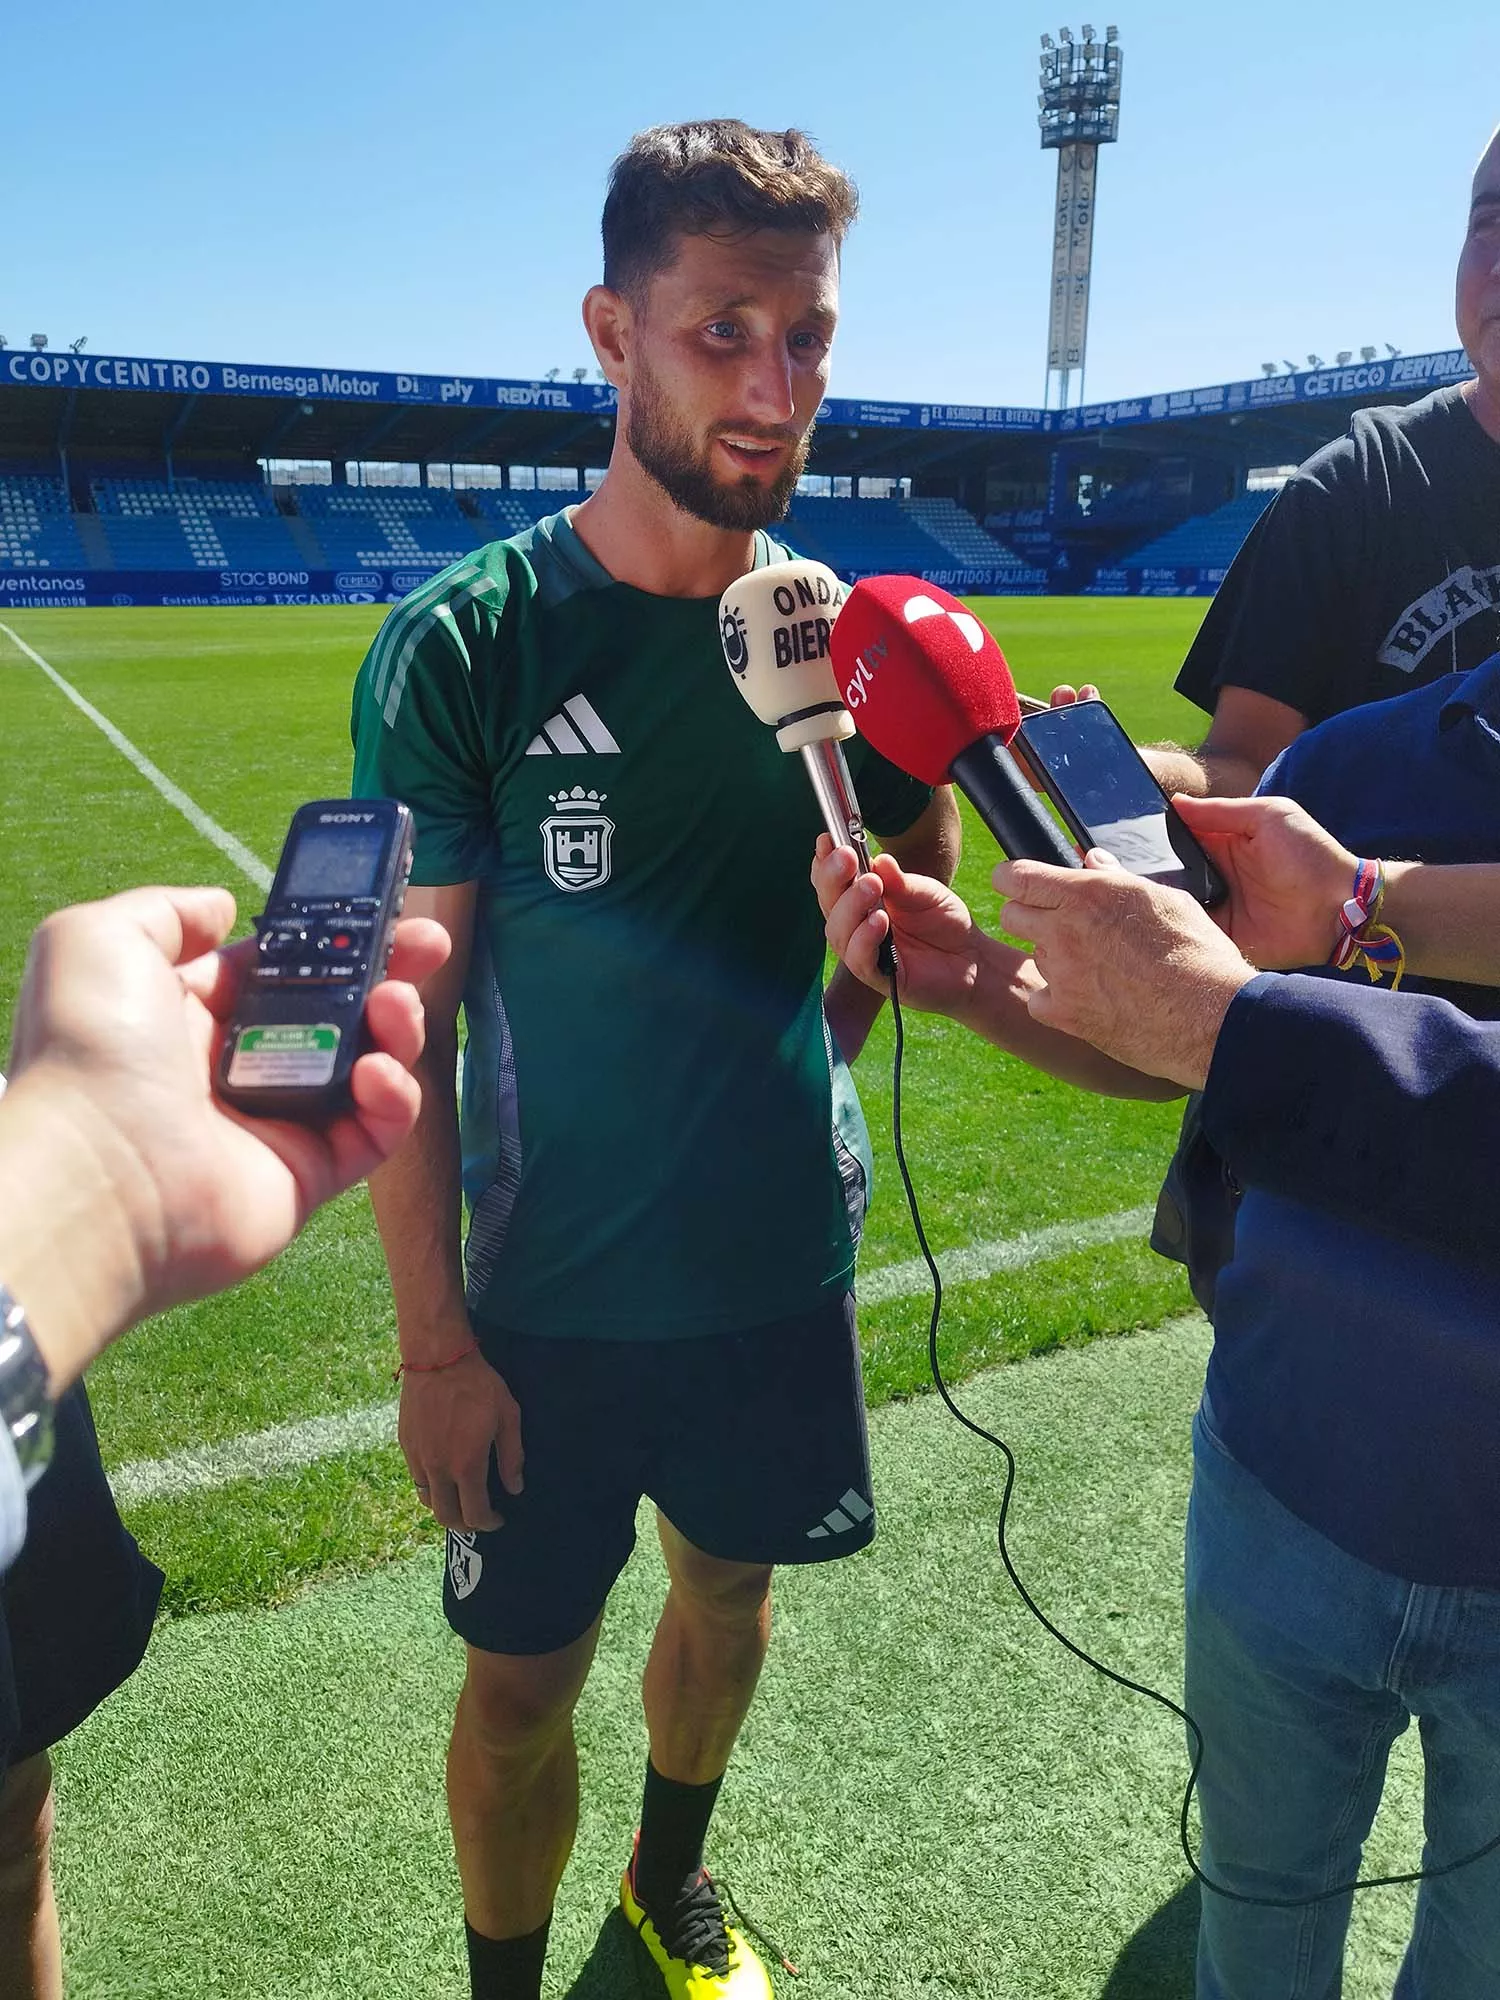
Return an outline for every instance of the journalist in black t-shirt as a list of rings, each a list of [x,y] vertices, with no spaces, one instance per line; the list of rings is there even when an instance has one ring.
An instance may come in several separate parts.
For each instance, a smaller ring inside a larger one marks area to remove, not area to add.
[[[1500,441],[1488,434],[1472,405],[1473,383],[1439,390],[1413,405],[1357,412],[1347,435],[1322,449],[1296,473],[1256,524],[1210,609],[1176,683],[1180,691],[1211,712],[1225,685],[1256,691],[1286,705],[1312,724],[1350,707],[1395,696],[1447,674],[1469,671],[1500,648]]]
[[[1500,647],[1500,138],[1496,133],[1477,167],[1456,283],[1456,330],[1475,368],[1475,379],[1407,406],[1359,411],[1347,435],[1323,448],[1302,466],[1255,525],[1213,603],[1177,680],[1178,689],[1214,716],[1198,756],[1166,750],[1147,753],[1161,780],[1172,791],[1248,794],[1277,754],[1305,728],[1345,709],[1407,692],[1449,673],[1471,670]]]

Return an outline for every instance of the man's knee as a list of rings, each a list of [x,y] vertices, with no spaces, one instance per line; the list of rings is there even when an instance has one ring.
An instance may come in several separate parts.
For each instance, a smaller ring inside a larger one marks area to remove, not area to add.
[[[10,1893],[41,1876],[46,1870],[54,1824],[54,1807],[50,1761],[45,1751],[10,1766],[0,1786],[0,1890]]]
[[[468,1653],[468,1668],[460,1702],[458,1734],[468,1739],[474,1750],[491,1762],[523,1764],[543,1760],[566,1734],[592,1657],[597,1628],[574,1645],[552,1654],[531,1656],[489,1654],[471,1646]]]
[[[773,1570],[772,1565],[732,1563],[709,1555],[689,1542],[663,1517],[660,1523],[661,1537],[673,1593],[680,1605],[701,1622],[734,1628],[755,1626],[764,1615],[771,1593]]]

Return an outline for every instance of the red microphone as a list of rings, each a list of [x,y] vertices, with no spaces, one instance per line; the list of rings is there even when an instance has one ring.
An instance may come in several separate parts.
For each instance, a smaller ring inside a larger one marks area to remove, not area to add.
[[[919,578],[893,575],[867,579],[854,586],[832,629],[831,654],[842,697],[859,730],[891,764],[930,785],[956,781],[1007,856],[1080,868],[1078,855],[1031,788],[1007,749],[1021,719],[1018,698],[1005,658],[990,632],[958,599]]]

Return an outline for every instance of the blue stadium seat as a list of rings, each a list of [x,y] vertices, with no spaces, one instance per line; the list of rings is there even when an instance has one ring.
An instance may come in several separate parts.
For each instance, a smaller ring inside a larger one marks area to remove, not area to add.
[[[444,489],[325,486],[308,485],[297,488],[297,508],[310,523],[330,567],[361,566],[373,564],[435,568],[462,557],[487,539],[479,525],[464,515],[454,495]]]
[[[805,553],[842,572],[891,572],[916,574],[978,568],[1009,571],[998,587],[1033,591],[1045,584],[1045,574],[1032,568],[986,532],[952,499],[878,500],[800,496],[794,502],[787,526],[788,538]]]
[[[1119,559],[1116,567],[1129,570],[1162,567],[1225,568],[1233,560],[1249,531],[1274,496],[1273,490],[1247,491],[1210,513],[1189,519]]]
[[[165,481],[131,478],[97,478],[91,485],[100,524],[117,568],[159,570],[239,568],[244,567],[306,568],[306,561],[264,484],[182,478],[170,489]]]
[[[1028,569],[1022,558],[980,525],[970,514],[951,498],[911,498],[901,503],[904,511],[927,535],[946,549],[958,566]]]
[[[493,488],[477,488],[470,491],[469,497],[480,513],[483,524],[491,530],[490,539],[506,538],[522,532],[540,520],[582,500],[584,496],[582,489],[513,490]]]
[[[66,491],[60,478],[31,475],[11,475],[0,479],[0,568],[25,569],[75,569],[87,566],[87,558],[75,528]]]

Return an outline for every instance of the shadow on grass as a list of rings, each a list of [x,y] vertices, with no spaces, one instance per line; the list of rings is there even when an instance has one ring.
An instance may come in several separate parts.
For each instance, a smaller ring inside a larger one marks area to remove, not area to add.
[[[566,2000],[630,2000],[648,1990],[639,1977],[641,1949],[639,1941],[618,1907],[612,1907],[605,1917],[586,1962],[567,1991]]]
[[[1122,1950],[1097,2000],[1192,2000],[1199,1911],[1199,1890],[1196,1882],[1188,1881],[1148,1919]]]

